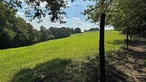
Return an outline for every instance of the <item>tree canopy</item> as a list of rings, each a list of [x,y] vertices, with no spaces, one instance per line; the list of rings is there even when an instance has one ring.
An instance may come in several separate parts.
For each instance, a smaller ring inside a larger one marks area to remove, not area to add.
[[[95,5],[90,5],[87,7],[88,8],[84,10],[84,15],[88,16],[87,17],[86,21],[87,20],[88,20],[93,23],[98,23],[100,19],[102,13],[108,13],[109,12],[111,8],[111,4],[113,0],[93,0],[97,2],[96,3]]]
[[[39,19],[39,22],[41,22],[41,18],[47,16],[45,15],[49,15],[52,22],[56,22],[65,23],[64,19],[63,19],[66,14],[63,10],[65,7],[66,9],[68,2],[67,4],[67,0],[24,0],[28,7],[26,7],[26,9],[25,13],[26,17],[28,17],[32,19],[30,20],[37,18]],[[0,2],[4,2],[7,6],[8,7],[16,11],[18,10],[18,7],[22,8],[22,4],[21,6],[22,2],[19,0],[3,0]],[[44,2],[46,3],[44,8],[41,7],[41,3],[45,3]]]
[[[113,2],[113,7],[111,11],[108,15],[109,16],[108,20],[109,24],[113,25],[115,28],[115,29],[119,30],[123,30],[127,28],[128,28],[133,31],[142,31],[143,27],[145,27],[146,25],[146,19],[145,21],[146,15],[146,1],[144,0],[115,0],[114,4]]]
[[[112,25],[117,30],[122,30],[122,31],[126,29],[127,28],[128,28],[132,31],[143,31],[144,28],[145,30],[146,24],[146,15],[145,10],[146,12],[146,1],[144,0],[97,0],[96,4],[95,5],[91,5],[85,10],[84,15],[88,16],[87,17],[87,20],[89,20],[94,23],[95,23],[99,22],[101,13],[105,12],[107,16],[106,17],[106,24],[108,25]]]

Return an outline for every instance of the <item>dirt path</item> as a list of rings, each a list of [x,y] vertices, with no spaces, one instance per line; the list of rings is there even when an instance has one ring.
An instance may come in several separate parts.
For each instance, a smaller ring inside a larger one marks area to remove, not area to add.
[[[111,70],[116,71],[114,74],[115,74],[115,78],[120,78],[119,80],[123,82],[146,82],[146,40],[142,38],[134,38],[133,42],[130,45],[128,51],[126,48],[122,48],[122,50],[116,53],[119,55],[115,58],[114,58],[111,60],[109,61],[111,62],[109,66],[112,66]],[[116,80],[115,80],[115,81],[119,82]],[[113,76],[112,78],[114,78]]]

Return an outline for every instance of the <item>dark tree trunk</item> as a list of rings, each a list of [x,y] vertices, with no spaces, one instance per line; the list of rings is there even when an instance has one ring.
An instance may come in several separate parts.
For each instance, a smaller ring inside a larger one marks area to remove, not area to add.
[[[127,49],[128,51],[129,41],[129,37],[128,39],[129,35],[129,29],[127,27],[127,36],[126,37]]]
[[[106,15],[105,14],[101,14],[100,25],[100,37],[99,41],[100,39],[99,44],[99,49],[100,63],[100,82],[105,82],[105,56],[104,43],[104,31],[105,21],[105,17]]]
[[[130,42],[132,42],[132,33],[131,31],[129,37],[130,35]]]

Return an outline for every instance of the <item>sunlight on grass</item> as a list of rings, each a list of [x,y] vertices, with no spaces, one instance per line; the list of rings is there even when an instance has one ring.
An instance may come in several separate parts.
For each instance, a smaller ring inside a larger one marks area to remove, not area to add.
[[[69,59],[78,59],[78,60],[82,59],[87,56],[95,56],[98,52],[98,39],[99,33],[97,32],[85,32],[87,33],[74,34],[69,37],[61,39],[52,40],[44,42],[43,42],[30,46],[15,48],[8,49],[4,50],[0,50],[0,63],[1,61],[0,68],[0,82],[8,82],[13,76],[16,73],[23,68],[32,68],[36,66],[38,64],[43,63],[49,60],[56,59],[54,58]],[[106,51],[117,50],[119,49],[123,39],[124,39],[124,36],[119,33],[121,32],[115,31],[106,31],[105,36],[105,40]]]

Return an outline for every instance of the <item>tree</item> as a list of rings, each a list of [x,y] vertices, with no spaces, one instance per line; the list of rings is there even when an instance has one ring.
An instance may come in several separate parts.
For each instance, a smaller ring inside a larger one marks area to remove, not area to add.
[[[1,1],[0,2],[0,10],[1,8],[0,15],[0,49],[2,49],[12,47],[24,46],[25,45],[32,44],[34,37],[33,39],[34,35],[35,34],[32,34],[34,30],[33,29],[32,25],[31,25],[25,21],[21,18],[20,17],[16,17],[15,14],[16,10],[15,12],[12,8],[6,7],[9,5],[5,5],[7,4]]]
[[[76,28],[75,28],[73,33],[81,33],[81,29],[78,27]]]
[[[39,40],[44,41],[49,40],[49,35],[46,28],[43,26],[41,26],[40,29],[41,34],[40,38],[42,39]]]
[[[122,33],[127,33],[126,38],[127,38],[126,43],[127,41],[127,50],[128,48],[129,43],[132,39],[132,34],[143,33],[144,30],[143,30],[146,25],[146,19],[145,21],[146,13],[145,15],[146,7],[145,9],[146,1],[144,0],[133,0],[135,1],[131,0],[114,0],[112,7],[112,9],[110,13],[108,13],[109,18],[107,19],[109,24],[113,26],[115,26],[113,27],[117,30],[120,30],[124,32]]]
[[[85,32],[92,31],[99,31],[99,28],[90,28],[89,30],[85,30]]]
[[[99,49],[100,63],[100,80],[101,82],[105,82],[105,57],[104,42],[104,32],[105,20],[106,14],[110,9],[110,7],[112,0],[96,0],[96,4],[95,5],[91,5],[87,8],[89,9],[86,9],[84,15],[86,15],[89,20],[94,23],[98,23],[96,22],[100,21],[100,37],[99,41],[100,39],[99,44]]]
[[[104,51],[104,32],[104,21],[105,15],[107,15],[106,20],[106,24],[108,24],[113,25],[115,29],[120,30],[127,30],[127,39],[130,33],[128,32],[130,31],[132,32],[140,30],[144,27],[146,26],[145,20],[144,20],[146,16],[145,13],[146,9],[145,5],[146,1],[144,0],[113,0],[98,0],[96,3],[96,5],[91,5],[85,10],[85,14],[91,22],[95,23],[100,20],[100,46],[99,51],[100,55],[100,59],[103,59],[103,60],[100,61],[100,66],[101,68],[99,69],[103,69],[101,65],[105,66],[101,62],[104,61],[103,53]],[[105,79],[103,78],[102,77],[102,73],[101,75],[101,79]],[[104,82],[104,81],[105,80],[101,81]],[[112,1],[112,5],[111,3]],[[101,54],[102,52],[102,56]],[[102,72],[101,70],[100,72]],[[128,40],[127,41],[128,43]],[[104,67],[103,68],[104,70]],[[104,74],[103,75],[104,77]]]
[[[63,16],[67,14],[62,10],[65,8],[66,8],[68,3],[67,4],[67,0],[24,0],[27,5],[29,5],[29,7],[27,7],[25,13],[27,18],[28,17],[29,17],[31,21],[32,20],[36,18],[40,19],[39,20],[38,22],[41,22],[42,21],[41,18],[47,16],[45,15],[50,15],[51,18],[50,18],[52,22],[57,22],[64,23],[67,21],[64,21]],[[21,0],[2,0],[3,3],[4,1],[7,6],[8,7],[15,10],[16,12],[18,9],[18,7],[22,8],[21,3],[22,3]],[[42,8],[40,4],[44,2],[46,2],[46,4],[44,8]]]
[[[40,41],[44,41],[52,39],[54,39],[54,35],[53,35],[51,30],[49,29],[47,29],[43,26],[41,26],[40,29],[41,36],[40,37]]]
[[[70,36],[71,32],[71,29],[69,28],[64,27],[58,28],[54,27],[50,27],[49,30],[52,31],[53,36],[54,34],[55,39],[60,38],[62,38]]]
[[[61,28],[60,29],[60,33],[59,31],[60,35],[59,33],[60,37],[68,37],[71,33],[71,32],[70,28],[67,28],[63,27]]]
[[[111,12],[107,15],[111,17],[108,20],[109,24],[113,25],[115,29],[120,30],[124,30],[128,28],[130,29],[128,30],[134,31],[138,31],[136,30],[143,28],[140,26],[146,25],[144,24],[145,20],[144,21],[145,16],[146,16],[144,11],[146,10],[145,5],[146,5],[146,1],[144,0],[133,0],[135,1],[131,0],[115,0],[114,4],[113,2],[113,7],[111,11]]]

